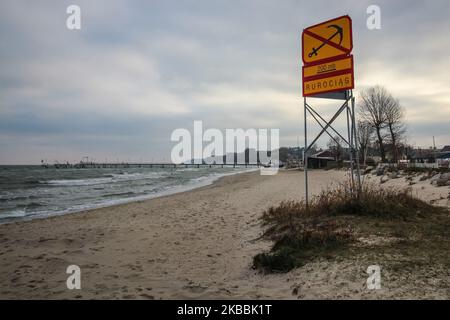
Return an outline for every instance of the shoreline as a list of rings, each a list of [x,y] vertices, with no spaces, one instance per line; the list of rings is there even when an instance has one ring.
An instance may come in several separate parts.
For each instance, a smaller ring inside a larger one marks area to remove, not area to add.
[[[45,220],[57,219],[79,214],[86,215],[91,213],[95,214],[97,211],[101,211],[105,209],[120,209],[125,206],[132,204],[145,203],[152,200],[156,199],[169,198],[176,195],[193,192],[198,190],[199,191],[204,188],[208,188],[214,186],[214,184],[219,183],[221,179],[225,179],[230,176],[247,174],[248,173],[252,173],[252,171],[247,172],[242,172],[230,173],[222,175],[218,177],[213,178],[205,184],[197,184],[191,188],[172,190],[168,192],[162,192],[148,198],[126,201],[122,203],[107,205],[80,210],[76,211],[72,211],[64,213],[54,215],[50,215],[45,217],[38,217],[30,219],[26,219],[1,223],[0,221],[0,228],[5,225],[11,224],[32,223],[36,221]]]
[[[2,225],[21,222],[31,221],[45,219],[90,211],[93,210],[118,206],[125,204],[150,200],[155,198],[164,197],[180,193],[187,192],[212,185],[218,180],[224,177],[251,172],[259,171],[259,169],[247,169],[249,170],[217,174],[213,174],[209,176],[205,176],[200,178],[202,180],[184,185],[175,186],[169,189],[151,194],[138,196],[130,198],[114,199],[107,203],[87,205],[86,208],[81,209],[69,208],[65,210],[57,212],[48,212],[15,218],[13,217],[7,217],[0,220],[0,226]]]

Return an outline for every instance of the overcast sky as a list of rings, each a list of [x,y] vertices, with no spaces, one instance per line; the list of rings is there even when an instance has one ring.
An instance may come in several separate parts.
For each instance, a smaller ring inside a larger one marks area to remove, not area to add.
[[[367,86],[379,84],[385,86],[405,107],[408,130],[408,141],[416,146],[430,147],[434,134],[438,146],[450,143],[450,18],[450,2],[446,1],[260,1],[100,1],[96,0],[42,1],[3,0],[0,6],[0,164],[21,163],[38,163],[41,159],[79,161],[84,155],[100,160],[144,161],[169,160],[171,150],[175,143],[170,141],[170,133],[177,128],[192,129],[194,120],[202,120],[205,128],[280,128],[281,146],[303,144],[302,119],[300,34],[302,29],[310,25],[348,13],[353,18],[356,93]],[[81,30],[67,30],[66,25],[66,9],[71,3],[81,6]],[[380,5],[382,29],[370,31],[366,26],[366,8],[372,4]],[[337,103],[320,101],[312,103],[328,118],[337,107]]]

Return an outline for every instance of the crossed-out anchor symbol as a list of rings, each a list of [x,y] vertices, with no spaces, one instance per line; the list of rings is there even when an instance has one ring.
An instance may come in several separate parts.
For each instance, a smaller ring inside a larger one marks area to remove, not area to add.
[[[343,28],[337,25],[332,24],[334,25],[330,25],[326,28],[335,28],[337,31],[319,46],[320,47],[315,48],[308,54],[309,58],[312,58],[313,56],[317,56],[317,52],[323,47],[327,44],[333,39],[337,36],[339,35],[339,46],[342,42],[343,38]]]

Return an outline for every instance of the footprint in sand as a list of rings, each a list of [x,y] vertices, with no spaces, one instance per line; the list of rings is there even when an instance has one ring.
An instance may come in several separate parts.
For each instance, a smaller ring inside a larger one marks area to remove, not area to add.
[[[110,280],[114,279],[118,279],[119,277],[118,275],[114,274],[107,274],[105,277],[105,279]]]
[[[141,296],[140,297],[144,298],[145,299],[154,300],[154,296],[144,293],[139,295]]]
[[[197,294],[202,293],[208,289],[208,287],[206,287],[199,285],[187,285],[182,287],[184,288],[182,289],[187,290],[192,293],[196,293]]]

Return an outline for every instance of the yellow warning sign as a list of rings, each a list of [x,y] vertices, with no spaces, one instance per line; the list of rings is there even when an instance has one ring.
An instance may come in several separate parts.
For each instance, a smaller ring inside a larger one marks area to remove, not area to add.
[[[311,96],[324,93],[347,90],[354,88],[354,80],[353,69],[344,73],[336,75],[323,78],[309,77],[311,78],[304,78],[303,85],[303,96]]]
[[[353,69],[353,55],[346,57],[337,59],[332,61],[321,63],[307,65],[303,67],[303,79],[314,77],[323,77],[338,73],[338,72],[342,72],[346,70],[349,71]]]
[[[304,64],[308,64],[347,55],[351,52],[353,47],[352,30],[352,19],[348,16],[344,16],[309,27],[303,30],[302,37],[302,56]]]

